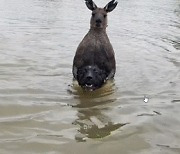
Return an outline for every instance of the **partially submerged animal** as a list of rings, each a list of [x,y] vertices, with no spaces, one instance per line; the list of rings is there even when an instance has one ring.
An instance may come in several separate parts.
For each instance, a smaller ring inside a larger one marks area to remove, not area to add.
[[[104,8],[101,8],[97,7],[95,3],[91,0],[85,0],[86,5],[92,12],[92,14],[90,22],[90,29],[79,45],[76,51],[76,53],[73,62],[73,74],[74,78],[78,81],[79,85],[85,89],[92,90],[94,90],[100,88],[108,79],[112,79],[114,76],[116,68],[116,64],[114,55],[114,51],[106,32],[107,22],[107,13],[111,12],[117,6],[117,2],[114,0],[110,1]]]

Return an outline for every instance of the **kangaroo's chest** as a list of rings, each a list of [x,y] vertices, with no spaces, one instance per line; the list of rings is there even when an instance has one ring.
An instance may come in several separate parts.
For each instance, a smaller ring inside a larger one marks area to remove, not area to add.
[[[93,41],[91,40],[87,45],[85,49],[84,50],[82,57],[84,62],[88,65],[94,65],[92,64],[100,65],[106,61],[107,61],[108,57],[108,54],[107,54],[109,50],[108,49],[108,48],[105,43],[105,42],[103,43],[102,41],[98,40]]]

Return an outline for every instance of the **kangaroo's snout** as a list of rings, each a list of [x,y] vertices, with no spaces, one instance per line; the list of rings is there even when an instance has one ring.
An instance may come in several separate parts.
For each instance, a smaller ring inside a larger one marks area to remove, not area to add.
[[[101,23],[102,22],[101,19],[97,19],[96,22],[97,23]]]
[[[97,19],[96,22],[96,27],[101,27],[102,20],[101,19]]]

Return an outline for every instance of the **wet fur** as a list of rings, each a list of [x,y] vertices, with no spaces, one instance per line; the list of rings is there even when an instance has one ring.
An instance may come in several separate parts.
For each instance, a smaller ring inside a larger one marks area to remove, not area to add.
[[[115,73],[116,67],[115,59],[114,55],[114,51],[112,46],[106,33],[107,21],[102,21],[101,26],[102,27],[96,27],[96,25],[94,25],[93,16],[91,19],[91,27],[89,31],[83,39],[79,45],[76,52],[73,63],[73,72],[74,78],[78,81],[79,85],[83,87],[83,88],[86,87],[86,83],[84,83],[87,70],[89,68],[90,68],[88,71],[91,71],[92,77],[93,90],[94,90],[101,87],[106,81],[107,80],[113,78]],[[101,14],[105,14],[106,14],[105,10],[100,8],[95,8],[95,9],[92,7],[98,7],[94,4],[91,4],[88,8],[90,7],[94,12],[96,11],[102,11],[102,13],[100,12],[98,18],[102,19]]]

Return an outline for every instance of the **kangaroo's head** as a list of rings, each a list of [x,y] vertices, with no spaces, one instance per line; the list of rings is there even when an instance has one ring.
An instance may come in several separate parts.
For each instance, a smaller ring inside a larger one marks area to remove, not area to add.
[[[91,0],[85,0],[86,5],[88,8],[89,9],[92,11],[91,21],[90,22],[91,28],[100,29],[105,29],[107,26],[107,13],[113,11],[117,5],[119,3],[114,0],[110,1],[104,8],[101,8],[97,7],[95,3]]]

